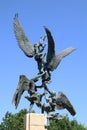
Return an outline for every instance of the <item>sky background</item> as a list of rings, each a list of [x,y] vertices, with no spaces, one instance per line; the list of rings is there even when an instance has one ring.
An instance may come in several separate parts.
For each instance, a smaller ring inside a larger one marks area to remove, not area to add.
[[[67,110],[59,111],[57,112],[62,113],[68,113],[68,115],[71,119],[75,119],[80,123],[85,124],[83,125],[87,126],[87,74],[87,20],[87,0],[41,0],[12,0],[7,0],[9,1],[3,0],[0,4],[0,76],[0,113],[0,121],[1,123],[2,119],[7,111],[14,113],[16,113],[25,108],[28,110],[29,108],[29,103],[25,98],[24,100],[24,95],[22,96],[18,109],[15,109],[14,105],[12,103],[12,98],[18,83],[19,77],[19,75],[23,74],[27,76],[29,78],[31,78],[37,75],[38,71],[37,69],[37,65],[33,58],[31,59],[26,57],[23,52],[22,52],[18,46],[14,33],[13,26],[14,16],[17,12],[19,15],[19,19],[26,34],[32,44],[39,41],[40,36],[44,36],[45,32],[43,28],[44,25],[49,28],[53,36],[55,43],[55,47],[56,53],[57,53],[66,48],[71,46],[76,48],[76,51],[75,51],[71,54],[62,60],[62,61],[58,67],[52,74],[52,82],[49,86],[50,90],[55,91],[58,93],[58,91],[63,91],[67,96],[69,98],[75,109],[77,114],[73,117],[71,116]],[[39,113],[41,111],[35,106],[34,105],[34,110]],[[25,91],[25,95],[27,94]]]

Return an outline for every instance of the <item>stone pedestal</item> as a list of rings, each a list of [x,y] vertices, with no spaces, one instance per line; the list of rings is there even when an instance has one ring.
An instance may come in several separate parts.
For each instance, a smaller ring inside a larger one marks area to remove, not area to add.
[[[46,116],[43,114],[29,113],[25,115],[24,122],[24,130],[48,130],[45,128],[46,124]]]

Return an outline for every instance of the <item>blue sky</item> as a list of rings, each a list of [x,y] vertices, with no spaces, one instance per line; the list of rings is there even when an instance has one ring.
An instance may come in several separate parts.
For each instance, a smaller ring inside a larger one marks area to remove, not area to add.
[[[83,125],[87,126],[87,115],[86,113],[87,109],[87,105],[86,101],[87,97],[87,68],[86,70],[87,64],[87,9],[87,1],[85,0],[60,0],[62,1],[56,0],[25,0],[27,1],[21,0],[8,0],[7,2],[4,0],[0,3],[0,61],[1,59],[0,66],[0,72],[1,76],[0,81],[0,121],[1,121],[7,111],[14,113],[15,113],[24,108],[29,108],[29,104],[24,98],[24,94],[22,97],[19,105],[17,110],[16,111],[14,105],[12,105],[12,99],[15,89],[16,89],[20,74],[24,74],[29,78],[36,76],[37,72],[37,65],[33,58],[31,59],[26,57],[23,52],[19,49],[16,39],[14,35],[13,26],[13,20],[15,13],[19,13],[19,18],[23,28],[31,43],[34,44],[37,40],[38,42],[41,35],[42,37],[45,33],[44,28],[43,30],[43,25],[47,26],[51,31],[54,38],[56,50],[57,53],[62,50],[68,47],[72,46],[76,48],[76,51],[75,51],[71,54],[62,60],[61,64],[59,66],[52,74],[52,82],[49,86],[51,91],[52,90],[53,90],[57,92],[61,90],[62,91],[67,95],[74,107],[77,113],[75,117],[73,117],[66,111],[62,111],[62,113],[67,112],[70,118],[71,119],[75,119],[80,123],[85,124]],[[40,112],[36,106],[35,108],[36,112]],[[27,94],[25,91],[25,95]],[[57,111],[60,112],[61,114],[61,111]]]

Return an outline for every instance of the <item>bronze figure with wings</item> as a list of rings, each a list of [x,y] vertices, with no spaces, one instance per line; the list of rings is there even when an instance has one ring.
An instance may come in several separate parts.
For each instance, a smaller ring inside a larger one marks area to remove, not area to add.
[[[45,35],[43,38],[41,38],[39,42],[34,44],[34,45],[31,44],[24,32],[20,23],[18,19],[18,15],[15,15],[14,22],[14,31],[16,38],[18,42],[19,47],[21,48],[25,55],[31,58],[32,57],[34,57],[37,62],[39,71],[40,74],[41,72],[41,70],[44,63],[44,60],[43,62],[45,55],[45,53],[43,53],[44,47],[45,49],[45,44],[43,44],[46,37]]]
[[[63,50],[57,54],[56,55],[55,48],[55,43],[52,35],[50,31],[47,27],[44,26],[44,28],[46,35],[40,39],[40,40],[37,44],[36,42],[33,46],[27,37],[22,27],[18,18],[18,16],[16,13],[14,20],[14,32],[19,46],[26,56],[30,58],[34,57],[35,61],[37,62],[38,70],[39,71],[37,76],[36,77],[29,80],[25,75],[20,75],[19,80],[18,86],[15,93],[13,97],[13,103],[14,103],[16,108],[17,108],[21,97],[24,91],[28,91],[29,96],[24,97],[30,102],[30,107],[31,109],[35,102],[35,104],[42,109],[42,114],[45,110],[45,112],[50,113],[51,111],[55,111],[57,109],[65,109],[65,108],[72,114],[70,115],[75,115],[76,113],[72,105],[69,100],[64,93],[60,92],[59,92],[57,97],[55,93],[54,95],[53,92],[48,89],[47,83],[50,83],[51,79],[51,72],[55,70],[58,66],[63,58],[65,57],[75,50],[75,48],[71,47],[67,48],[64,50]],[[37,89],[41,88],[43,87],[45,91],[42,94],[38,93]],[[47,49],[47,53],[44,52],[44,51],[46,44],[44,43],[45,39],[46,37],[47,39],[47,45],[48,45]],[[41,101],[43,96],[45,96],[45,101],[50,105],[42,104]],[[41,85],[37,86],[36,83],[39,79],[40,77],[41,79]],[[51,95],[47,98],[46,99],[46,94],[47,94]],[[55,119],[60,116],[58,114]],[[52,115],[48,117],[52,118]],[[55,117],[54,113],[53,116],[54,117]]]
[[[27,37],[24,32],[20,23],[18,19],[18,17],[19,16],[15,15],[14,22],[14,31],[16,38],[18,42],[19,47],[20,47],[25,54],[26,56],[31,57],[35,57],[36,62],[37,60],[38,65],[39,73],[41,73],[41,70],[46,70],[48,73],[50,77],[50,71],[54,71],[54,69],[56,69],[59,64],[64,57],[68,55],[76,49],[72,47],[71,47],[64,50],[57,54],[55,54],[55,45],[54,40],[51,34],[51,33],[48,28],[44,26],[44,28],[46,32],[46,34],[39,43],[35,43],[34,46],[32,45]],[[48,54],[44,53],[43,52],[45,45],[46,44],[43,44],[44,41],[46,37],[47,34],[48,44],[48,48],[47,53]],[[44,57],[46,56],[46,61],[44,61]]]

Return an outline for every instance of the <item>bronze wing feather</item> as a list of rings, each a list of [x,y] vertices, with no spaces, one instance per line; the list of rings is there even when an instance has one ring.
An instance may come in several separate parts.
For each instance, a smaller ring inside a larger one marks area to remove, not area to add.
[[[74,116],[76,113],[72,105],[67,97],[63,92],[59,92],[58,95],[56,102],[57,106],[57,108],[62,109],[67,109],[71,114],[72,115]]]
[[[19,47],[20,47],[25,54],[25,55],[29,57],[33,57],[34,55],[34,48],[31,44],[24,32],[20,23],[18,19],[18,15],[16,14],[14,18],[14,31],[16,38],[18,42]]]
[[[57,54],[55,54],[55,44],[53,38],[49,29],[45,27],[46,35],[47,33],[48,44],[48,48],[47,57],[46,62],[47,60],[46,66],[48,70],[53,71],[55,70],[53,69],[56,69],[59,64],[64,57],[68,55],[76,49],[72,47],[71,47],[64,50]]]
[[[26,79],[28,78],[24,75],[20,75],[18,85],[13,97],[12,102],[15,106],[15,108],[17,108],[20,101],[22,95],[25,90],[26,92],[29,88],[29,81],[30,83],[29,79]]]
[[[49,64],[52,59],[55,55],[55,45],[54,40],[49,29],[48,28],[44,26],[45,31],[47,35],[48,43],[47,57],[46,58],[47,64]]]
[[[72,47],[68,48],[67,48],[62,51],[54,56],[48,66],[52,72],[53,71],[55,70],[53,69],[56,69],[60,63],[62,59],[68,55],[76,49]]]

